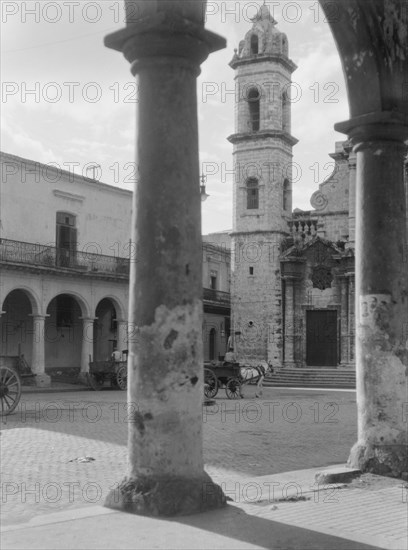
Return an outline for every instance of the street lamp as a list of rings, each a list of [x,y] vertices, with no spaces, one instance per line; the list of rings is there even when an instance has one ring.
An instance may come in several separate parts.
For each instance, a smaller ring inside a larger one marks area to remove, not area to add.
[[[210,195],[206,193],[206,188],[205,184],[207,177],[203,173],[200,178],[201,181],[200,190],[201,201],[204,202],[209,196]]]

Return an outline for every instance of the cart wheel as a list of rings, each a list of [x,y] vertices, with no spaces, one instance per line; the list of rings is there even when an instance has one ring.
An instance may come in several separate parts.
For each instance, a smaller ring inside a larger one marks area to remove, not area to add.
[[[118,388],[123,391],[127,390],[127,367],[128,366],[124,365],[120,367],[119,367],[116,374],[116,383]]]
[[[19,403],[21,395],[21,381],[17,372],[13,369],[4,365],[3,367],[0,367],[0,397],[1,405],[0,416],[5,416],[12,413]]]
[[[218,383],[217,378],[212,370],[204,367],[204,393],[206,397],[210,399],[216,396],[218,392]]]
[[[240,396],[240,386],[241,386],[240,382],[238,378],[230,378],[227,383],[225,388],[226,394],[229,399],[238,399]]]
[[[97,391],[101,390],[104,385],[105,378],[103,374],[96,374],[88,373],[88,381],[90,386],[93,390]]]

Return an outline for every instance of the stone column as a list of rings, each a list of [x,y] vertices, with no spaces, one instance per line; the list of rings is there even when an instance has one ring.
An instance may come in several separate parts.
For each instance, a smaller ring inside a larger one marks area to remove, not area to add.
[[[79,379],[86,383],[86,375],[89,371],[89,365],[90,357],[93,361],[94,330],[94,324],[95,318],[81,317],[83,323],[82,326],[82,336],[81,359],[80,372]]]
[[[51,380],[50,376],[45,373],[45,320],[48,315],[42,315],[32,314],[33,322],[32,362],[31,369],[35,376],[35,382],[37,386],[44,387],[50,386]]]
[[[126,320],[119,320],[118,318],[117,323],[117,349],[121,352],[128,349],[128,324]]]
[[[290,368],[295,366],[295,333],[296,335],[295,326],[295,289],[296,279],[295,277],[286,275],[284,276],[285,286],[285,343],[284,341],[285,349],[285,355],[284,366],[290,367]]]
[[[203,386],[201,209],[199,177],[196,82],[200,64],[211,51],[224,47],[226,41],[204,29],[205,2],[168,1],[158,0],[154,2],[137,1],[125,3],[136,8],[127,12],[139,15],[127,28],[106,37],[105,45],[124,52],[138,83],[137,159],[139,176],[134,195],[132,230],[132,242],[136,243],[139,261],[131,264],[130,283],[130,322],[134,328],[129,343],[128,376],[128,400],[138,405],[129,426],[129,472],[119,487],[107,496],[106,506],[144,515],[163,516],[189,514],[225,505],[225,495],[204,471],[202,448],[202,418]]]
[[[390,112],[360,118],[360,124],[354,120],[337,126],[344,128],[348,124],[348,133],[352,139],[357,157],[356,259],[356,332],[358,427],[358,441],[351,451],[349,462],[351,466],[375,473],[397,477],[408,471],[408,459],[407,450],[408,440],[406,419],[403,414],[406,397],[408,351],[403,329],[408,324],[408,263],[404,256],[407,244],[405,195],[403,177],[403,162],[407,150],[404,141],[408,136],[408,127],[404,125],[403,118]],[[371,119],[365,125],[363,119]]]

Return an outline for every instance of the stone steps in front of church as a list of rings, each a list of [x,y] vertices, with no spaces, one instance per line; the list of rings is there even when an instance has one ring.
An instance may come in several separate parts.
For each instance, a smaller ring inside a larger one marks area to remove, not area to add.
[[[356,377],[354,369],[347,369],[316,367],[318,368],[286,368],[278,369],[272,374],[265,377],[264,386],[287,387],[315,387],[328,388],[351,389],[355,389],[356,385]]]

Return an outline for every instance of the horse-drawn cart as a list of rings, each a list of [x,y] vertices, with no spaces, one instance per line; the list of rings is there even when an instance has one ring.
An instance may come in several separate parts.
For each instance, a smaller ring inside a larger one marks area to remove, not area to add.
[[[236,399],[242,397],[242,386],[252,384],[257,385],[261,390],[263,380],[267,371],[272,369],[270,366],[259,365],[253,366],[243,366],[238,363],[230,363],[225,362],[221,363],[205,363],[204,368],[204,393],[207,398],[211,399],[217,395],[219,388],[225,388],[226,394],[229,399]]]
[[[90,361],[89,366],[88,381],[91,388],[97,391],[102,389],[106,381],[110,382],[111,387],[125,391],[127,388],[127,361],[121,361],[110,360],[106,361]]]
[[[0,368],[0,399],[1,405],[0,416],[5,416],[12,413],[19,403],[21,395],[21,377],[17,370],[8,366],[2,365]]]
[[[33,379],[35,376],[22,353],[17,356],[7,356],[6,359],[7,363],[0,365],[0,416],[5,416],[11,414],[15,409],[20,401],[22,388],[22,381],[25,379]]]

